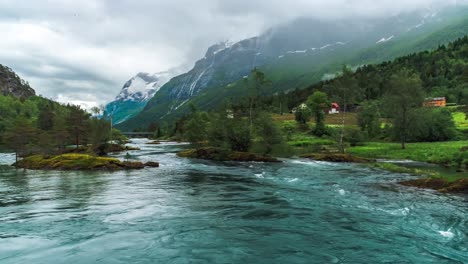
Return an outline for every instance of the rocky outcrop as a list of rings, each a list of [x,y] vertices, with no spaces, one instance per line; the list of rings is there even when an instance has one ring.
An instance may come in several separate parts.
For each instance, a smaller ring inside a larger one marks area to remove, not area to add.
[[[30,97],[35,95],[35,91],[30,87],[29,83],[20,78],[13,70],[5,66],[0,65],[0,94],[5,95],[9,95],[20,98],[25,98]]]

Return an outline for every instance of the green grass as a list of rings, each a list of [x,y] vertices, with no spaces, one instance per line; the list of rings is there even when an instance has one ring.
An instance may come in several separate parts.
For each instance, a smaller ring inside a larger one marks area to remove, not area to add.
[[[321,145],[319,146],[326,145],[333,145],[336,143],[333,140],[324,138],[319,138],[308,135],[299,134],[295,134],[290,138],[292,139],[287,142],[290,146],[298,147],[313,146]]]
[[[462,130],[468,130],[468,119],[466,119],[466,114],[462,112],[454,112],[452,113],[453,119],[454,121],[457,128],[457,129]]]
[[[444,179],[448,183],[452,183],[463,178],[467,177],[466,175],[459,173],[440,172],[429,168],[409,168],[400,166],[396,164],[390,163],[381,163],[372,163],[362,165],[372,168],[384,170],[397,173],[403,173],[417,176],[421,176],[434,179]]]
[[[362,146],[350,147],[347,151],[351,154],[368,158],[395,159],[408,159],[416,161],[427,162],[441,164],[450,164],[452,161],[455,154],[460,152],[461,147],[468,146],[468,141],[453,141],[449,142],[441,142],[419,143],[408,143],[405,150],[401,149],[401,145],[397,143],[369,143]]]
[[[366,166],[370,167],[398,173],[405,173],[413,175],[421,176],[440,177],[440,174],[437,172],[429,170],[416,168],[408,168],[404,167],[391,163],[378,162],[376,163],[366,164]]]

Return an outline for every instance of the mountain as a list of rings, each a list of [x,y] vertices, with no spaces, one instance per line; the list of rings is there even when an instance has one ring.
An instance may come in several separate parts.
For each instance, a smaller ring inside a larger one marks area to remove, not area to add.
[[[255,67],[260,68],[271,82],[268,92],[270,94],[304,88],[334,74],[344,63],[357,66],[391,59],[409,53],[435,47],[468,33],[467,9],[459,7],[441,10],[428,9],[423,11],[384,18],[349,18],[333,21],[327,21],[308,18],[301,18],[287,24],[271,29],[259,36],[233,43],[219,43],[209,48],[203,58],[197,61],[191,70],[174,78],[162,87],[138,115],[122,123],[118,127],[124,130],[147,127],[151,123],[171,122],[187,112],[191,103],[204,110],[214,109],[226,100],[237,100],[248,94],[242,80]]]
[[[0,65],[0,94],[5,95],[9,95],[20,98],[27,98],[35,95],[35,91],[30,87],[29,83],[20,78],[13,70],[6,66]]]
[[[135,115],[143,109],[147,103],[159,90],[167,82],[176,74],[175,71],[168,71],[154,74],[144,73],[139,73],[125,83],[120,92],[115,99],[115,100],[109,103],[105,106],[104,115],[107,119],[112,116],[114,124],[118,124]]]

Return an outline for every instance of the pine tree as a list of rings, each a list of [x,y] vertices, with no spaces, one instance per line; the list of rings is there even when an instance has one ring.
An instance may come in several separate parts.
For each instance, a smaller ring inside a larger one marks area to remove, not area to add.
[[[71,106],[69,115],[67,119],[68,133],[72,137],[77,149],[80,144],[84,143],[88,134],[88,124],[89,114],[78,106]]]
[[[12,125],[6,131],[4,136],[4,140],[7,146],[12,149],[15,153],[15,159],[17,163],[19,158],[29,155],[31,148],[37,140],[37,130],[26,117],[22,116],[18,116],[14,121]]]

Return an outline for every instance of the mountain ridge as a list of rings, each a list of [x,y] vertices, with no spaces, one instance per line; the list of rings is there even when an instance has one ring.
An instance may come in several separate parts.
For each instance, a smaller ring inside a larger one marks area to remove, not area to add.
[[[340,66],[332,64],[352,63],[356,64],[377,62],[393,58],[406,52],[413,52],[418,43],[402,47],[400,52],[373,55],[365,49],[373,49],[378,50],[395,42],[399,43],[402,36],[409,36],[408,39],[415,39],[439,30],[454,20],[447,15],[439,14],[431,10],[425,13],[401,16],[389,20],[385,19],[372,24],[367,20],[350,22],[342,21],[329,25],[322,21],[301,19],[293,23],[293,30],[288,30],[288,25],[268,31],[262,35],[226,45],[215,44],[208,49],[204,58],[197,61],[192,69],[186,73],[175,77],[162,88],[136,117],[125,122],[118,127],[128,130],[154,123],[164,122],[176,118],[188,110],[188,102],[193,103],[203,109],[215,108],[221,101],[242,97],[239,81],[248,74],[252,68],[257,67],[266,72],[267,76],[274,82],[269,93],[273,93],[307,87],[312,83],[320,81],[324,74],[338,70]],[[361,54],[369,54],[370,58],[357,58]],[[304,35],[303,32],[309,32],[307,28],[314,33]],[[357,30],[348,29],[353,24]],[[461,37],[456,33],[454,37]]]

